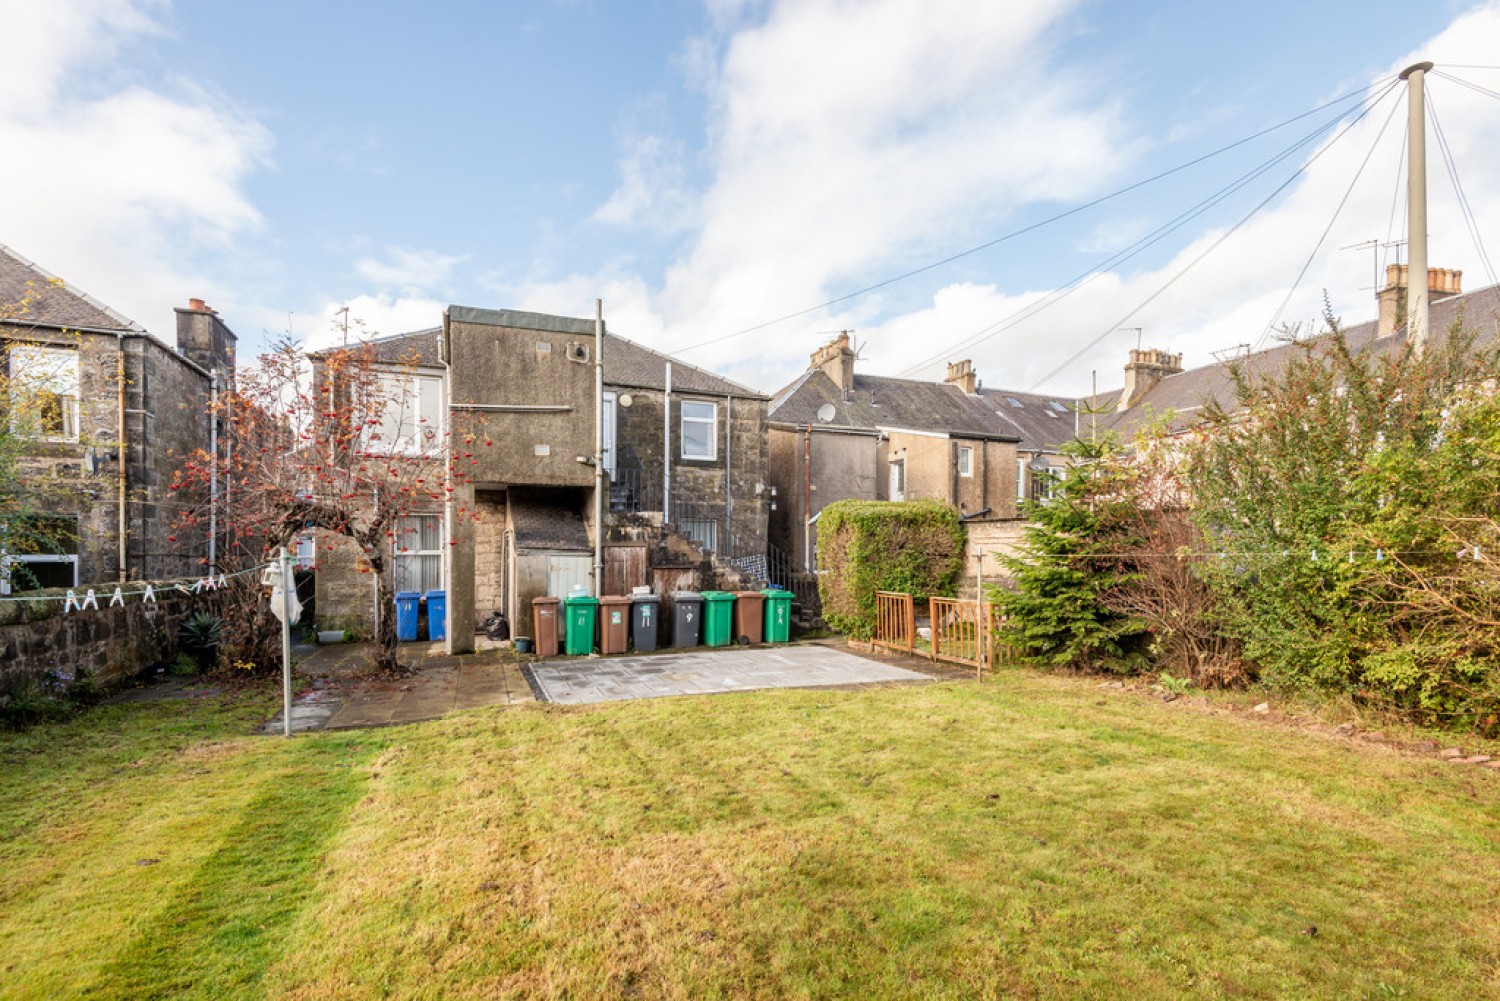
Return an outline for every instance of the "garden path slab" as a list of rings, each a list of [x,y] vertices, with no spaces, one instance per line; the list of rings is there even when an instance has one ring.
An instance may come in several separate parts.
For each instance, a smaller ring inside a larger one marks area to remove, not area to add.
[[[834,687],[880,683],[930,681],[932,676],[872,660],[828,646],[810,644],[772,647],[707,649],[684,653],[602,658],[561,658],[529,663],[523,668],[538,697],[546,701],[575,704],[773,688]]]

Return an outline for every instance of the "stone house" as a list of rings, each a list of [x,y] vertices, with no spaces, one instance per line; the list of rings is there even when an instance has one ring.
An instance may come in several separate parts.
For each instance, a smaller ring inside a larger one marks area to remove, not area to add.
[[[421,417],[449,428],[452,442],[471,434],[491,445],[473,448],[467,480],[455,483],[449,504],[415,511],[398,536],[414,543],[396,548],[393,573],[397,589],[448,591],[448,641],[455,652],[471,648],[476,622],[501,611],[519,633],[530,633],[531,599],[581,586],[596,594],[624,594],[641,585],[667,596],[672,590],[757,584],[764,561],[769,503],[764,395],[605,331],[603,335],[602,392],[597,392],[595,320],[454,305],[445,310],[442,326],[374,341],[377,358],[397,376],[413,380],[408,398],[420,401]],[[373,580],[355,573],[352,553],[341,561],[316,560],[318,620],[366,628],[375,612]],[[602,463],[596,463],[595,419],[601,420]]]
[[[1282,370],[1300,349],[1296,344],[1280,344],[1193,369],[1184,369],[1181,355],[1156,349],[1130,350],[1121,389],[1100,395],[1099,428],[1128,438],[1159,419],[1166,421],[1165,431],[1176,434],[1201,424],[1205,407],[1215,403],[1233,405],[1235,389],[1230,367],[1236,365],[1252,376],[1269,376]],[[1428,275],[1432,337],[1440,340],[1456,321],[1473,330],[1481,343],[1489,343],[1500,330],[1500,285],[1463,293],[1461,271],[1430,267]],[[1405,304],[1408,277],[1406,265],[1389,265],[1386,270],[1386,285],[1377,291],[1378,313],[1375,319],[1344,327],[1341,333],[1352,351],[1388,352],[1405,343]]]
[[[776,492],[776,508],[771,519],[771,541],[797,568],[814,568],[818,515],[826,505],[842,499],[888,500],[937,499],[956,505],[969,529],[971,550],[987,555],[1018,533],[1018,502],[1046,481],[1037,467],[1061,465],[1060,445],[1076,432],[1076,402],[983,388],[969,360],[950,364],[943,383],[866,375],[855,371],[855,354],[845,333],[812,354],[809,369],[772,398],[768,411],[771,482]],[[999,569],[988,557],[981,570],[992,577]]]
[[[37,587],[90,587],[127,580],[159,579],[202,574],[218,541],[210,541],[207,526],[186,536],[175,531],[181,500],[168,487],[185,454],[209,446],[214,436],[211,402],[217,379],[226,386],[233,376],[236,337],[212,309],[196,298],[177,310],[176,348],[4,246],[0,250],[0,354],[10,391],[28,397],[40,422],[21,462],[28,488],[42,493],[48,521],[44,551],[0,554],[0,591]]]

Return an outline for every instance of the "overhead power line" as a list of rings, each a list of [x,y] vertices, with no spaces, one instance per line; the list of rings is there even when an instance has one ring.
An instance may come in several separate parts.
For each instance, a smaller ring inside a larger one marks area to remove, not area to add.
[[[1395,78],[1387,77],[1357,90],[1348,92],[1309,110],[1171,168],[1039,221],[944,258],[820,303],[790,312],[774,318],[684,347],[674,349],[674,353],[683,354],[745,335],[852,300],[944,266],[1101,205],[1136,190],[1184,171],[1325,110],[1362,96]]]
[[[1131,259],[1242,189],[1280,163],[1315,141],[1335,126],[1343,118],[1342,113],[1321,125],[1291,145],[1138,240],[1049,292],[1042,298],[989,325],[961,342],[949,346],[902,371],[901,376],[910,376],[945,359],[979,344],[1013,327],[1061,301],[1119,264]]]
[[[1194,267],[1213,252],[1298,178],[1314,163],[1331,149],[1361,121],[1399,84],[1392,80],[1382,93],[1338,132],[1329,143],[1297,168],[1288,178],[1217,239],[1196,256],[1148,297],[1119,319],[1109,325],[1098,335],[1033,384],[1027,392],[1034,392],[1049,380],[1063,371],[1140,312],[1182,278]]]

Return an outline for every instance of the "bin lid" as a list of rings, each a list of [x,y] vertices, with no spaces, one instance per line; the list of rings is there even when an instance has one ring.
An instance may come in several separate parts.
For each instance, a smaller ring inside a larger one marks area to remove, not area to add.
[[[790,601],[792,596],[791,592],[784,589],[770,588],[759,592],[768,599],[772,598],[783,599]]]
[[[395,595],[396,600],[416,600],[420,598],[420,592],[412,591],[398,591]]]
[[[631,596],[630,600],[635,603],[660,603],[661,597],[658,595],[650,593],[636,593]]]
[[[630,596],[622,596],[611,595],[607,596],[602,596],[599,600],[601,604],[608,605],[621,605],[630,604],[632,600]]]
[[[535,597],[532,601],[533,605],[542,604],[557,604],[562,600],[554,596],[544,596]]]
[[[445,590],[441,589],[436,589],[425,592],[426,596],[429,600],[436,598],[441,599],[445,598],[446,594]]]
[[[733,593],[736,598],[761,598],[765,596],[762,591],[738,591]]]
[[[732,601],[734,597],[733,593],[724,591],[716,591],[705,591],[701,593],[704,600],[717,602],[726,601]]]
[[[673,591],[672,596],[675,601],[685,601],[698,602],[702,601],[702,596],[699,592],[687,591]]]
[[[576,594],[570,593],[563,603],[568,606],[579,605],[595,605],[599,604],[599,599],[587,594]]]

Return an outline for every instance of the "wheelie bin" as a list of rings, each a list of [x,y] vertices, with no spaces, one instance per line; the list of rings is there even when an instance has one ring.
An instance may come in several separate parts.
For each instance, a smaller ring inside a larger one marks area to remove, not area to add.
[[[560,599],[552,596],[542,596],[533,599],[534,634],[535,654],[538,659],[557,655],[559,650],[558,641],[559,611]]]
[[[638,594],[631,597],[631,642],[636,652],[652,652],[657,649],[661,598],[654,594]]]
[[[446,634],[446,592],[442,590],[431,590],[426,592],[426,597],[428,613],[428,634],[429,640],[435,641],[444,639]]]
[[[397,640],[403,642],[418,640],[419,605],[420,593],[415,591],[400,591],[395,594]]]
[[[672,647],[677,648],[696,647],[699,643],[702,620],[703,597],[700,593],[688,591],[673,592],[673,618]]]
[[[728,645],[732,639],[733,613],[734,594],[723,591],[703,591],[702,596],[704,604],[703,613],[703,641],[706,646],[717,647]]]
[[[566,618],[564,644],[567,656],[585,656],[593,652],[599,600],[587,594],[570,595],[563,600],[564,614]]]
[[[741,644],[758,644],[762,642],[763,635],[765,595],[759,591],[735,591],[734,620],[734,639]]]
[[[768,643],[784,643],[789,641],[791,613],[792,595],[790,591],[779,589],[768,589],[762,592],[765,597],[764,640]]]
[[[605,596],[600,598],[600,624],[599,633],[601,654],[622,654],[627,652],[630,631],[631,611],[631,599],[627,596]]]

